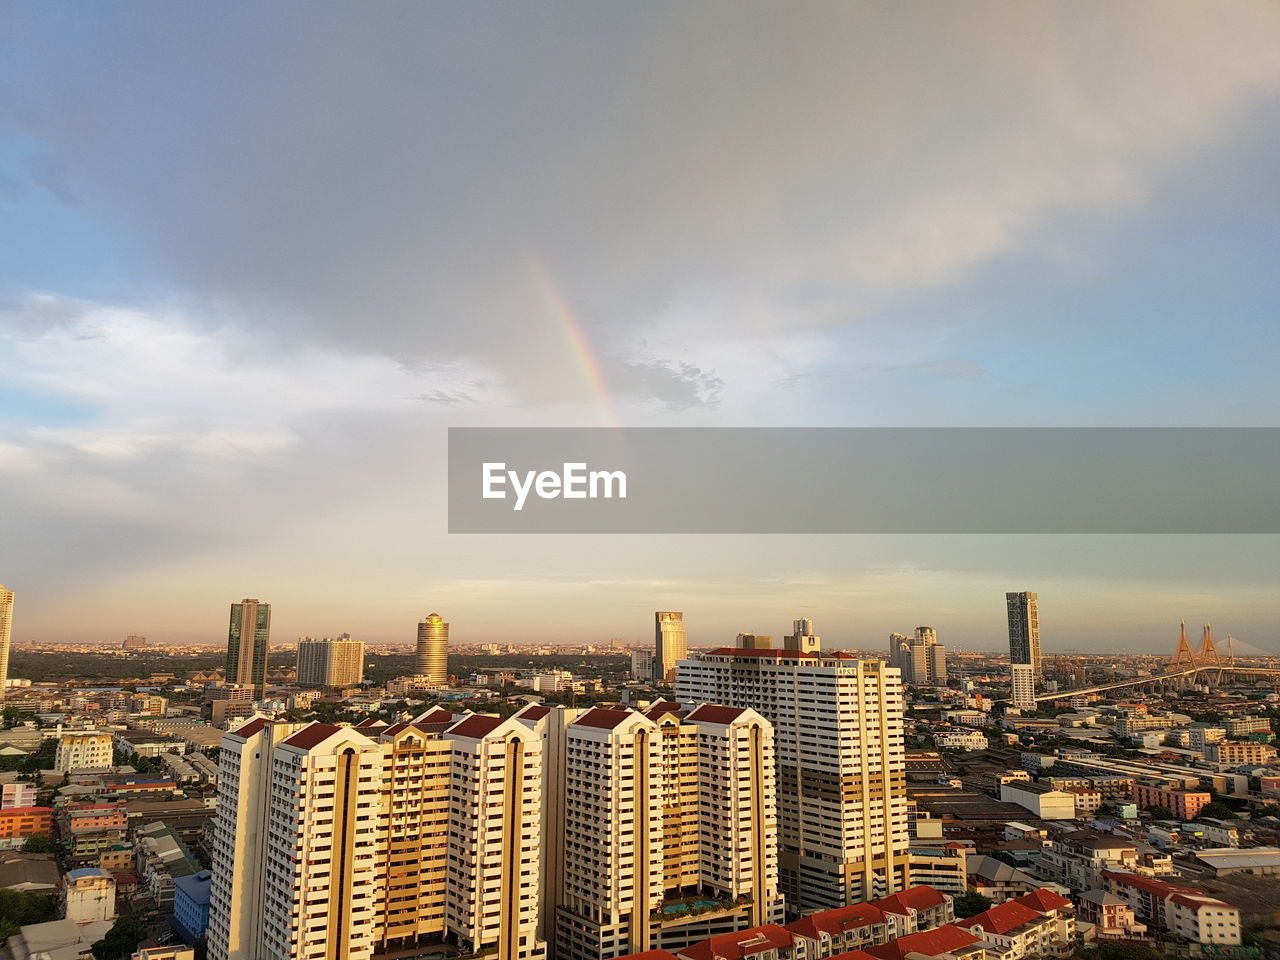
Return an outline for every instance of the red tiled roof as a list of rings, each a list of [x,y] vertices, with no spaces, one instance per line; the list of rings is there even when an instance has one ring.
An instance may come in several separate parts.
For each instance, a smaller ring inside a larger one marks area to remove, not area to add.
[[[423,714],[411,721],[416,725],[427,724],[446,724],[454,722],[459,716],[452,713],[442,708],[436,708]]]
[[[266,726],[268,722],[265,718],[260,717],[256,717],[249,721],[230,733],[246,739],[258,733]]]
[[[593,708],[574,721],[575,725],[604,729],[614,729],[629,717],[633,715],[632,711],[606,708]]]
[[[899,915],[909,916],[909,908],[918,911],[944,904],[946,895],[928,885],[918,885],[873,902],[881,910]]]
[[[720,724],[729,724],[741,717],[746,710],[716,705],[705,704],[698,707],[687,718],[692,721],[699,721]]]
[[[1024,925],[1042,918],[1043,913],[1015,900],[1010,900],[995,906],[983,912],[958,922],[967,927],[979,926],[988,932],[1001,935]]]
[[[945,925],[934,929],[898,938],[885,944],[869,947],[866,951],[878,960],[904,960],[909,954],[918,954],[930,957],[936,957],[979,942],[979,938],[955,925]]]
[[[546,716],[550,713],[550,708],[544,705],[538,704],[531,704],[516,713],[517,716],[523,719],[539,720]],[[656,953],[661,953],[665,951],[649,951]]]
[[[356,729],[363,729],[368,727],[381,725],[382,721],[371,717],[354,724]]]
[[[1047,913],[1064,908],[1069,908],[1073,905],[1070,900],[1042,887],[1014,899],[1018,902],[1043,913]]]
[[[817,655],[809,652],[769,649],[738,648],[732,647],[722,647],[709,651],[708,655],[717,656],[752,657],[783,659],[816,659]]]
[[[1206,907],[1218,909],[1238,909],[1225,902],[1203,894],[1193,895],[1179,893],[1171,896],[1170,901],[1197,911]]]
[[[503,723],[503,718],[494,716],[479,714],[472,714],[465,717],[450,727],[446,733],[450,736],[459,736],[474,739],[481,739],[490,733]]]
[[[410,725],[405,723],[396,723],[381,731],[382,735],[393,737],[402,732],[408,729]]]
[[[1163,899],[1176,894],[1200,895],[1200,891],[1194,888],[1177,885],[1127,872],[1102,870],[1101,876],[1106,879],[1110,879],[1122,884],[1153,894]]]
[[[340,727],[330,724],[316,721],[310,724],[284,741],[284,744],[305,749],[313,748],[339,731]]]
[[[872,903],[861,903],[815,913],[786,925],[787,928],[798,935],[815,940],[819,939],[822,935],[833,936],[845,931],[859,927],[885,923],[884,913]]]
[[[690,960],[736,960],[769,950],[792,946],[793,942],[790,932],[777,924],[766,924],[733,933],[714,936],[678,951],[680,957]]]
[[[676,955],[668,951],[660,949],[656,949],[628,955],[618,959],[621,960],[677,960]]]
[[[829,960],[877,960],[872,955],[862,950],[854,950],[835,955]]]
[[[668,714],[678,714],[683,710],[683,706],[677,702],[669,701],[663,701],[654,704],[642,711],[647,718],[656,721],[661,717]]]

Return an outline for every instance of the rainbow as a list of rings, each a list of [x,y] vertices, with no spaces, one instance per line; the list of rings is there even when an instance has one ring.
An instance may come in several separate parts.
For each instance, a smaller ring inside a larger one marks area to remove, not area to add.
[[[543,299],[549,313],[560,329],[584,385],[593,399],[604,426],[619,427],[620,422],[601,362],[582,323],[578,317],[561,286],[546,268],[535,264],[530,269],[535,285]]]

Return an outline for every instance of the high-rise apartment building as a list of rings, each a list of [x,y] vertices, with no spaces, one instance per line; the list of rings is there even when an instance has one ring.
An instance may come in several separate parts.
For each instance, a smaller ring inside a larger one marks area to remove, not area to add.
[[[147,641],[145,636],[137,635],[127,635],[122,643],[122,649],[127,650],[134,650],[145,649],[147,646]]]
[[[1035,696],[1036,682],[1034,669],[1030,664],[1020,663],[1012,663],[1010,667],[1012,705],[1020,709],[1034,709],[1036,704]]]
[[[649,949],[675,950],[708,936],[782,919],[785,907],[777,885],[776,802],[771,724],[753,710],[703,705],[692,708],[662,701],[643,711],[597,708],[578,710],[533,706],[516,715],[544,734],[545,780],[544,827],[544,929],[553,930],[556,960],[601,960]],[[691,898],[703,907],[695,917],[689,912]]]
[[[427,686],[446,686],[448,682],[448,644],[449,624],[443,621],[439,614],[432,613],[418,623],[415,665],[415,674],[425,679]]]
[[[299,685],[336,689],[358,685],[363,682],[364,660],[364,642],[351,639],[350,634],[343,634],[339,637],[319,640],[307,637],[299,639],[296,659],[297,681]]]
[[[774,730],[779,816],[779,880],[789,914],[800,915],[884,896],[904,888],[907,881],[909,839],[905,790],[904,693],[899,671],[880,662],[860,660],[843,652],[819,655],[790,651],[720,648],[681,662],[675,686],[676,697],[683,702],[714,703],[755,710],[772,723]]]
[[[648,681],[654,677],[654,654],[652,650],[631,650],[631,676],[633,680]]]
[[[369,960],[375,952],[445,938],[474,953],[493,951],[495,960],[541,960],[546,945],[538,939],[542,738],[519,720],[477,715],[457,716],[437,709],[411,724],[384,725],[369,721],[359,727],[250,721],[221,741],[218,818],[213,833],[213,879],[208,936],[212,960]]]
[[[4,699],[8,682],[8,674],[11,639],[12,616],[14,601],[14,593],[0,584],[0,700]]]
[[[269,643],[271,606],[254,599],[245,599],[231,605],[225,680],[229,684],[243,684],[252,685],[257,699],[263,699],[265,692]]]
[[[1010,660],[1012,664],[1029,664],[1033,669],[1033,673],[1038,679],[1042,674],[1041,661],[1040,631],[1038,617],[1038,595],[1034,592],[1008,592],[1006,596],[1008,620]]]
[[[890,636],[890,660],[893,666],[901,670],[903,682],[919,686],[941,686],[947,683],[946,647],[937,642],[936,632],[932,627],[922,626],[916,628],[914,636],[910,637],[895,633]]]
[[[655,644],[654,677],[655,681],[670,683],[674,681],[676,673],[676,664],[687,656],[687,638],[682,612],[657,611],[655,615]]]

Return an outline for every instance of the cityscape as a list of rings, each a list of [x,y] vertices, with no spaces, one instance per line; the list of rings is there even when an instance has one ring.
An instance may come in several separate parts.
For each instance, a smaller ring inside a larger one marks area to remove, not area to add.
[[[1280,0],[646,1],[288,0],[3,0],[0,30],[0,960],[1280,960]]]
[[[224,650],[155,647],[144,635],[61,653],[10,644],[15,591],[0,589],[0,667],[6,678],[0,749],[0,885],[12,913],[5,951],[16,960],[124,953],[146,960],[292,958],[562,960],[741,960],[905,960],[908,956],[1008,960],[1094,949],[1189,949],[1253,957],[1280,904],[1280,658],[1237,658],[1206,624],[1196,645],[1180,623],[1169,656],[1057,657],[1041,630],[1038,592],[1007,592],[1008,651],[951,653],[934,626],[888,636],[879,650],[826,649],[811,617],[796,618],[781,639],[754,632],[691,645],[682,611],[655,611],[651,645],[467,645],[439,612],[421,617],[411,642],[374,651],[350,634],[282,643],[271,636],[271,603],[249,598],[230,603]],[[9,664],[43,662],[57,675],[19,675]]]

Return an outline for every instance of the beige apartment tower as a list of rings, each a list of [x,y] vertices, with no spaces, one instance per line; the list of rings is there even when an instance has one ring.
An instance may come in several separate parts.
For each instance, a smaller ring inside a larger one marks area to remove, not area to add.
[[[364,659],[364,642],[351,639],[350,634],[343,634],[339,637],[320,640],[307,637],[299,639],[296,664],[298,685],[303,686],[337,689],[356,686],[363,682]]]
[[[682,612],[657,611],[655,615],[655,638],[654,681],[669,683],[675,682],[676,664],[687,656],[687,638]]]
[[[725,647],[681,662],[674,695],[682,702],[713,703],[753,709],[773,724],[775,750],[779,829],[779,873],[788,914],[797,916],[881,897],[903,890],[907,882],[909,840],[905,775],[904,692],[899,671],[881,662],[860,660],[842,651],[825,654]]]
[[[448,644],[449,624],[443,621],[439,614],[432,613],[418,623],[415,666],[415,674],[425,679],[428,685],[442,687],[448,684]]]
[[[0,700],[4,699],[7,690],[11,637],[12,615],[14,600],[14,593],[0,584]]]

